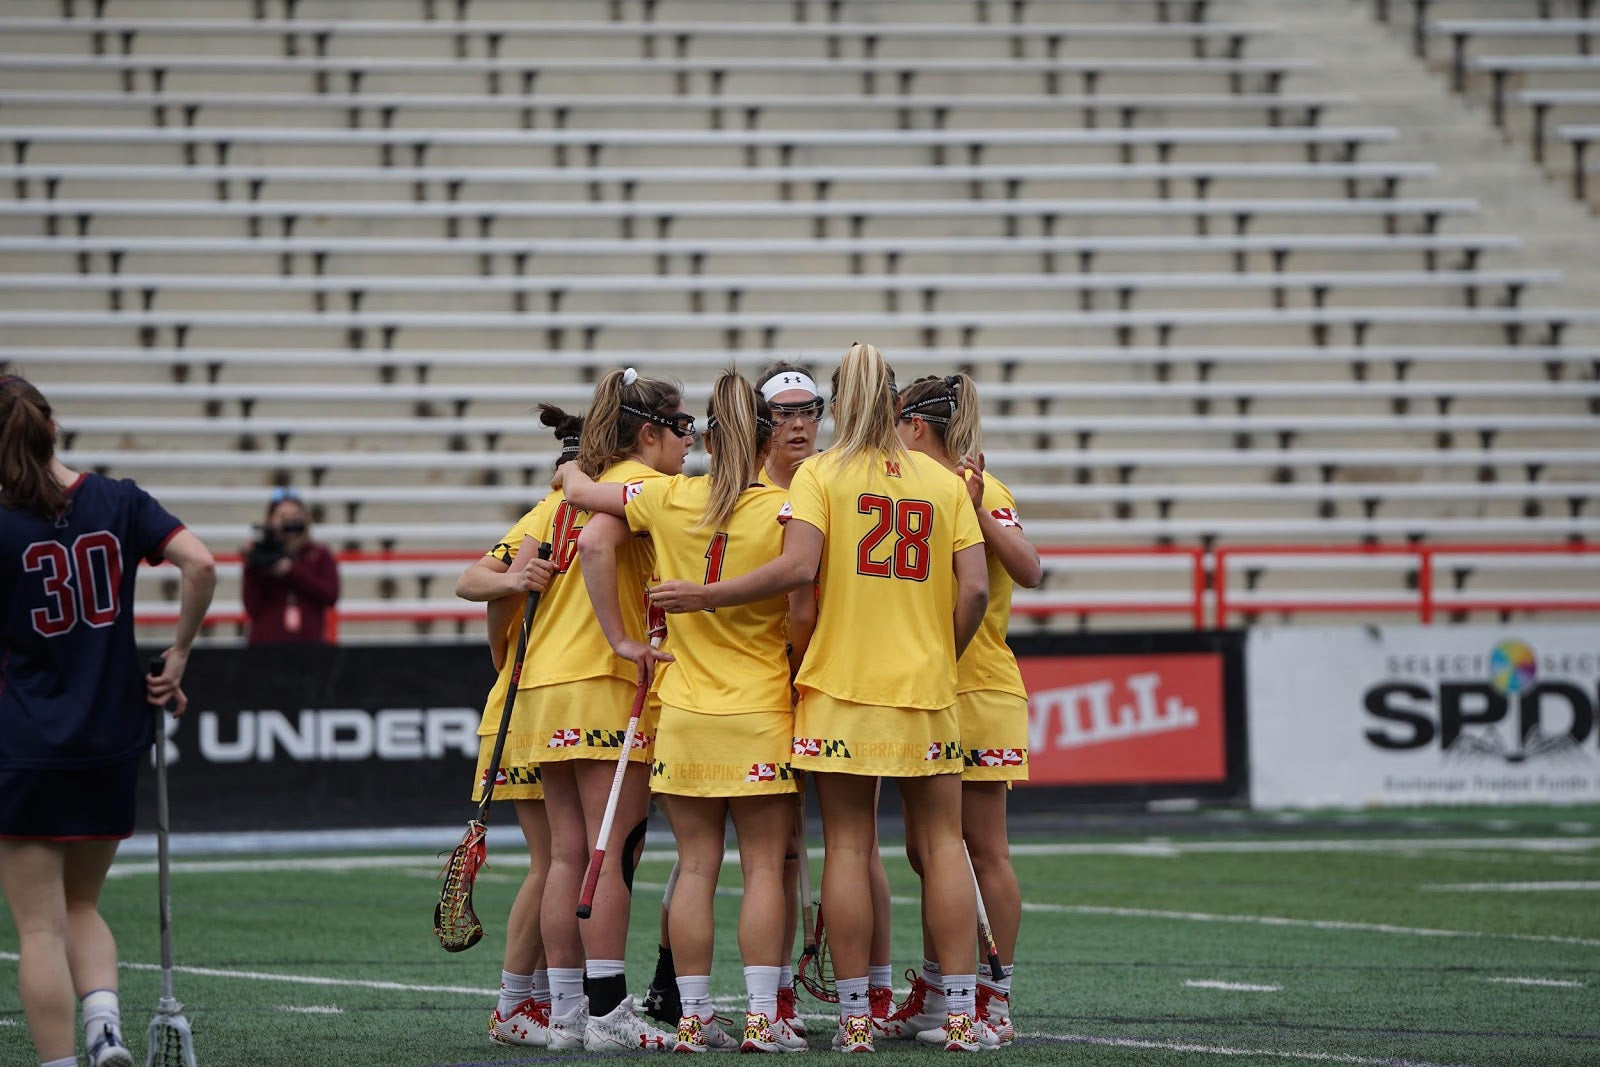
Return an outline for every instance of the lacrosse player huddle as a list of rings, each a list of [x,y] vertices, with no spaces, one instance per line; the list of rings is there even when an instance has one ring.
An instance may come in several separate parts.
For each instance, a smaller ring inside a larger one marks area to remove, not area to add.
[[[621,369],[603,377],[582,420],[546,406],[541,416],[569,448],[549,495],[461,577],[458,594],[490,603],[490,642],[501,675],[486,705],[476,789],[514,800],[531,866],[509,914],[500,998],[488,1026],[493,1041],[553,1049],[802,1052],[809,1047],[795,1001],[796,880],[809,912],[801,781],[813,782],[825,832],[820,919],[806,924],[799,979],[809,992],[839,1004],[833,1050],[868,1053],[883,1039],[910,1039],[956,1052],[1000,1047],[1014,1039],[1008,996],[1021,902],[1005,838],[1006,789],[1027,776],[1026,691],[1005,639],[1013,583],[1036,586],[1042,573],[1006,487],[983,470],[975,385],[967,375],[923,378],[897,390],[892,370],[873,346],[853,344],[832,379],[833,445],[815,451],[825,401],[815,381],[798,366],[776,364],[754,385],[730,369],[717,378],[701,433],[710,463],[705,477],[681,474],[698,429],[676,385]],[[876,813],[879,778],[894,777],[904,802],[908,855],[923,884],[924,963],[903,1003],[895,1005],[888,954],[888,886],[877,851]],[[632,883],[652,794],[672,827],[679,855],[664,896],[661,958],[644,1006],[627,994],[624,966]],[[737,834],[743,881],[738,933],[748,999],[742,1028],[723,1029],[710,998],[714,901],[729,816]]]

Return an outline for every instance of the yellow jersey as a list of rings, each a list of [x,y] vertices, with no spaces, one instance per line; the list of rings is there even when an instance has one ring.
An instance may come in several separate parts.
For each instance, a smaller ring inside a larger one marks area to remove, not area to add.
[[[983,542],[977,519],[961,478],[920,452],[858,457],[844,466],[827,453],[801,464],[788,494],[792,518],[819,528],[825,539],[820,569],[818,621],[795,683],[841,700],[870,705],[932,709],[948,707],[955,702],[957,672],[952,618],[955,601],[954,553]]]
[[[982,624],[958,662],[957,693],[985,690],[994,690],[1026,697],[1027,693],[1016,658],[1006,643],[1014,583],[996,553],[985,550],[989,584],[989,601]],[[1020,528],[1014,497],[1006,486],[991,474],[984,473],[983,507],[1002,526]]]
[[[634,664],[615,655],[595,618],[582,574],[576,540],[591,516],[568,503],[559,490],[546,499],[557,502],[530,531],[542,542],[551,544],[556,571],[538,607],[530,639],[527,663],[518,686],[527,689],[599,677],[613,676],[632,683],[637,673]],[[654,550],[648,538],[634,538],[617,552],[617,581],[626,633],[635,640],[646,641],[645,589],[654,569]],[[664,477],[660,472],[634,460],[624,460],[604,470],[596,481],[615,484],[625,500],[647,481]]]
[[[760,602],[671,617],[671,651],[677,660],[664,673],[659,696],[668,705],[707,714],[790,710],[790,686],[786,648],[787,598],[780,596]],[[625,511],[631,530],[651,536],[660,578],[709,583],[745,574],[780,555],[782,549],[785,490],[768,486],[746,488],[723,530],[701,527],[711,489],[711,478],[679,476],[645,481],[627,501]]]
[[[500,718],[505,709],[505,698],[515,666],[515,653],[521,621],[520,610],[509,625],[507,656],[488,695],[478,733],[482,736],[493,736],[498,730]],[[486,555],[492,557],[509,566],[513,564],[525,536],[529,535],[559,505],[559,497],[548,496],[520,519]]]

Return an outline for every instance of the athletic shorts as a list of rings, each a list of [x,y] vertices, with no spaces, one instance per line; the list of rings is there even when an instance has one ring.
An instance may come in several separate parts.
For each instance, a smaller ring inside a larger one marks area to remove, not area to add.
[[[1028,777],[1028,703],[1025,697],[993,690],[978,690],[959,694],[956,702],[963,755],[963,781],[1026,781]]]
[[[539,766],[512,762],[507,757],[514,752],[526,752],[532,739],[532,734],[514,734],[508,731],[494,790],[494,800],[541,800],[545,797]],[[476,802],[481,802],[488,768],[496,740],[494,735],[480,737],[480,747],[471,799]]]
[[[650,787],[656,793],[704,797],[732,797],[796,792],[797,785],[789,764],[793,717],[789,710],[710,714],[666,705],[661,710]]]
[[[867,705],[844,701],[812,689],[802,688],[796,712],[790,764],[795,770],[891,777],[918,777],[961,772],[962,766],[960,731],[955,705],[940,709],[910,709]]]
[[[136,787],[140,762],[146,756],[142,753],[120,763],[92,768],[61,769],[53,768],[0,770],[0,837],[53,840],[118,839],[129,837],[134,827]]]
[[[513,754],[508,746],[504,761],[529,766],[543,763],[582,759],[616,761],[621,749],[636,689],[633,683],[607,676],[518,690],[515,716],[527,716],[530,727],[527,745]],[[647,700],[628,760],[649,764],[653,756],[659,704]]]

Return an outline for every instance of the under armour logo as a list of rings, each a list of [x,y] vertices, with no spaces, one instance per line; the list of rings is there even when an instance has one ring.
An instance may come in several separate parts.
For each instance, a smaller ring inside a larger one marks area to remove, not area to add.
[[[858,1002],[864,1000],[865,998],[862,993],[852,992],[847,995],[847,999],[853,1002]]]
[[[791,373],[787,373],[781,376],[781,380],[783,384],[791,386],[799,386],[803,385],[803,380],[799,375]]]

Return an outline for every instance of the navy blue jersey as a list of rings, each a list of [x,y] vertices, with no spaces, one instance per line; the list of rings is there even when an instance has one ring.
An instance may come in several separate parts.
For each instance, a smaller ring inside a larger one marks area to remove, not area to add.
[[[145,700],[144,670],[135,644],[133,606],[136,573],[140,559],[156,561],[181,524],[131,480],[116,481],[85,473],[71,489],[66,514],[54,523],[24,509],[0,505],[0,768],[100,766],[122,761],[152,743],[155,717]]]

